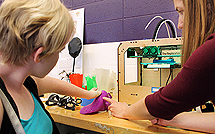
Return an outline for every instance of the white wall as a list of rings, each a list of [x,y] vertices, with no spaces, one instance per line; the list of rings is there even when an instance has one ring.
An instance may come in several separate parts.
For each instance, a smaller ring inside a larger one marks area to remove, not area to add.
[[[98,68],[107,69],[111,71],[109,72],[114,72],[117,76],[118,72],[118,54],[117,50],[119,45],[120,45],[120,42],[116,42],[112,43],[104,43],[100,44],[84,45],[83,54],[83,68],[84,76],[91,75],[95,75],[95,69]],[[125,69],[126,78],[126,82],[136,81],[137,75],[136,65],[137,61],[136,58],[128,58],[130,59],[126,59],[125,64],[127,65]]]
[[[79,62],[82,62],[77,59],[76,60],[75,73],[80,73],[80,69],[84,71],[81,71],[85,77],[89,75],[91,77],[95,75],[96,75],[95,69],[101,69],[110,70],[110,73],[115,73],[115,74],[117,78],[118,71],[117,50],[121,42],[112,42],[108,43],[94,44],[87,45],[83,45],[82,54],[83,52],[83,65],[81,68]],[[68,73],[71,73],[72,69],[73,58],[68,54],[67,45],[65,49],[60,54],[59,60],[57,64],[49,74],[49,76],[55,77],[60,79],[60,78],[65,76],[65,73],[60,75],[58,74],[64,70]],[[137,77],[136,76],[136,59],[130,58],[125,60],[125,64],[127,65],[125,69],[126,81],[126,82],[135,81]]]
[[[106,43],[100,44],[84,45],[83,52],[83,69],[84,75],[92,75],[93,71],[94,73],[95,68],[99,68],[108,69],[116,73],[117,71],[117,49],[119,45],[119,42],[115,42],[117,43]]]

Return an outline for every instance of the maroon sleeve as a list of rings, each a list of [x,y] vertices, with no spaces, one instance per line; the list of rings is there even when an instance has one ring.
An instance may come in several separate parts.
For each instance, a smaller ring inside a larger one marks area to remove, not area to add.
[[[153,94],[146,97],[145,102],[147,108],[149,112],[152,116],[169,120],[173,118],[176,115],[180,113],[188,110],[205,103],[215,97],[215,34],[210,35],[205,43],[197,49],[192,54],[184,65],[180,73],[178,73],[177,77],[166,86],[161,88],[159,91]]]

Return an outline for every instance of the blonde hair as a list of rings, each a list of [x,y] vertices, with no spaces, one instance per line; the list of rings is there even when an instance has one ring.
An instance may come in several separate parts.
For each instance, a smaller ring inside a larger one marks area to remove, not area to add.
[[[24,64],[28,57],[36,50],[40,47],[44,47],[44,51],[41,53],[40,58],[44,58],[56,52],[60,52],[65,46],[66,42],[71,35],[73,34],[74,30],[74,25],[73,21],[69,12],[63,4],[58,0],[5,0],[2,4],[0,8],[0,52],[3,58],[3,62],[18,65]]]
[[[182,59],[182,64],[184,64],[192,53],[195,50],[204,43],[208,36],[213,33],[215,32],[215,0],[183,0],[185,9],[184,23],[183,30],[183,38]]]

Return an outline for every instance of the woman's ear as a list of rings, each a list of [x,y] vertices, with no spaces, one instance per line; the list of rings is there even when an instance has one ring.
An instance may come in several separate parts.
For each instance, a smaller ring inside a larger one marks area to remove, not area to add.
[[[40,47],[36,50],[35,51],[33,55],[33,59],[35,63],[39,63],[41,61],[40,56],[41,52],[42,53],[44,49],[44,47]]]

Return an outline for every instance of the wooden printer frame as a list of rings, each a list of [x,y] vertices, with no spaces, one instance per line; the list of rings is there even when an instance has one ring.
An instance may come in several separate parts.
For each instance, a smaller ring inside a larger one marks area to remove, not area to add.
[[[141,60],[141,58],[138,58],[137,61],[138,62],[137,65],[137,82],[133,82],[132,84],[125,84],[125,53],[129,48],[138,47],[142,48],[148,46],[158,46],[177,45],[182,45],[182,39],[180,38],[168,38],[164,39],[158,39],[144,40],[132,41],[128,41],[121,43],[120,44],[118,48],[118,101],[121,102],[125,102],[129,104],[132,104],[136,102],[147,95],[151,93],[151,88],[153,87],[147,86],[143,86],[139,83],[141,83],[141,73],[144,73],[144,71],[141,71],[142,65],[140,64]]]

